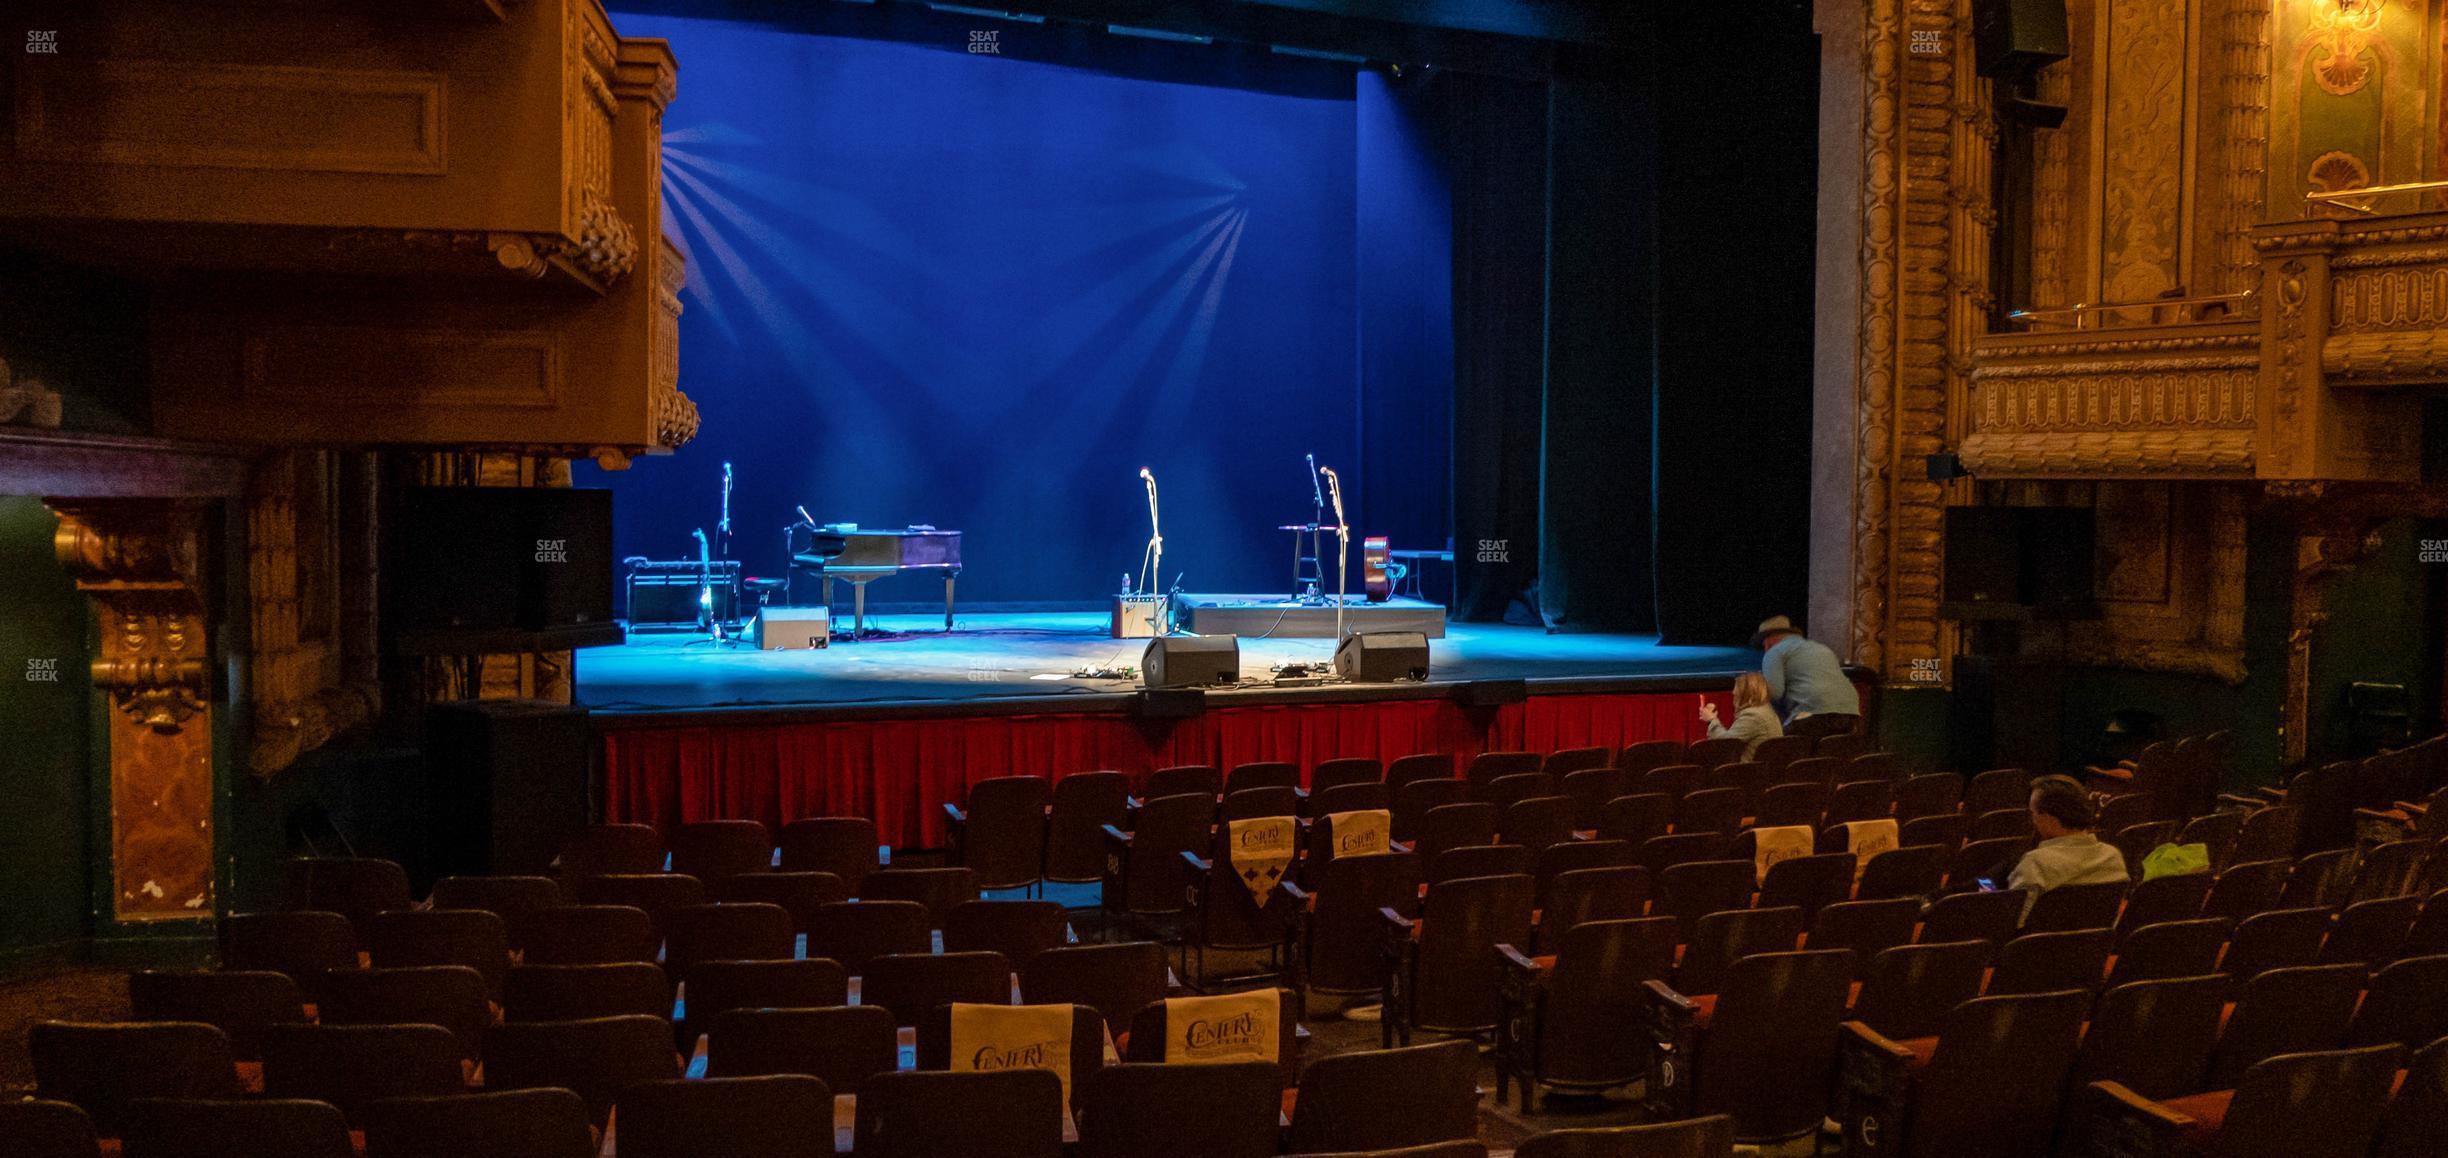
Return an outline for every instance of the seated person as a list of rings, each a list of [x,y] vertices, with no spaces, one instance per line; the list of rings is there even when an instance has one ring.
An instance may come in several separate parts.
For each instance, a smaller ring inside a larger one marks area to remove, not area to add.
[[[1707,725],[1708,737],[1712,739],[1731,736],[1745,740],[1745,746],[1740,759],[1749,761],[1763,740],[1782,735],[1784,730],[1772,706],[1767,682],[1760,673],[1746,672],[1736,676],[1731,695],[1737,712],[1731,724],[1721,723],[1715,704],[1703,697],[1699,709],[1700,719]]]
[[[2032,781],[2029,805],[2037,844],[2017,861],[2007,877],[2006,888],[2030,890],[2034,895],[2062,885],[2127,882],[2130,878],[2122,853],[2113,845],[2100,841],[2093,830],[2098,812],[2089,792],[2069,775],[2045,775]]]

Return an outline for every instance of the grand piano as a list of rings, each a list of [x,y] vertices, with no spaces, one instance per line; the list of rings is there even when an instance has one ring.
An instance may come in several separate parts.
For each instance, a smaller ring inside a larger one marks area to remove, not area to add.
[[[906,572],[941,572],[944,581],[945,629],[950,632],[954,624],[955,582],[961,570],[961,532],[922,527],[895,529],[839,529],[832,527],[809,530],[804,547],[794,541],[785,597],[788,601],[803,571],[821,580],[822,603],[831,606],[834,580],[846,580],[853,586],[854,622],[852,638],[862,636],[866,586],[877,579]]]

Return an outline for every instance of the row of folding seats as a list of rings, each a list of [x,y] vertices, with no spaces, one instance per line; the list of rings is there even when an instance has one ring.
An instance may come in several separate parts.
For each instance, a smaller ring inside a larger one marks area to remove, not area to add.
[[[1774,1026],[1786,1033],[1846,1016],[1903,1038],[1934,1032],[1934,1019],[1967,999],[2072,989],[2087,994],[2226,971],[2201,983],[2218,991],[2304,973],[2325,974],[2328,986],[2370,987],[2346,1040],[2398,1034],[2421,1042],[2448,1029],[2448,955],[2448,932],[2448,898],[2390,897],[2252,914],[2229,945],[2227,919],[2198,917],[2213,881],[2206,876],[2051,890],[2027,911],[2020,893],[1969,893],[1944,897],[1925,911],[1914,898],[1830,903],[1809,919],[1799,905],[1711,911],[1694,925],[1674,908],[1705,910],[1750,900],[1747,862],[1701,863],[1669,870],[1679,878],[1646,918],[1591,922],[1569,930],[1551,957],[1535,959],[1504,943],[1506,1008],[1496,1023],[1500,1088],[1509,1077],[1553,1086],[1600,1088],[1647,1076],[1651,1096],[1680,1089],[1687,1100],[1653,1103],[1652,1112],[1733,1111],[1746,1139],[1778,1136],[1779,1125],[1818,1111],[1788,1083],[1760,1087],[1757,1120],[1744,1116],[1741,1100],[1691,1103],[1700,1039],[1731,1004],[1752,1047]],[[1656,1043],[1634,1043],[1594,1028],[1628,1022],[1661,1027]],[[2261,1006],[2290,1009],[2303,1003],[2300,996],[2264,996]],[[1756,1052],[1732,1072],[1774,1072]],[[1747,977],[1773,958],[1773,977]]]
[[[227,1040],[210,1026],[183,1022],[41,1023],[34,1033],[39,1099],[76,1108],[87,1135],[120,1138],[128,1156],[249,1154],[252,1158],[330,1158],[349,1153],[348,1130],[363,1131],[368,1155],[482,1153],[502,1158],[591,1154],[599,1137],[629,1155],[771,1155],[829,1153],[845,1108],[854,1152],[865,1155],[1063,1154],[1067,1123],[1075,1123],[1076,1152],[1119,1156],[1185,1152],[1230,1155],[1345,1153],[1469,1141],[1477,1132],[1476,1054],[1464,1041],[1351,1054],[1311,1062],[1291,1089],[1278,1063],[1190,1064],[1166,1061],[1162,1002],[1143,1012],[1121,1065],[1105,1066],[1093,1012],[1075,1007],[1070,1066],[951,1071],[951,1008],[939,1006],[920,1030],[916,1071],[893,1066],[888,1028],[853,1008],[731,1010],[716,1028],[708,1077],[686,1080],[659,1019],[637,1016],[496,1026],[482,1093],[467,1086],[445,1031],[431,1026],[285,1026],[266,1031],[265,1099],[241,1097]],[[1715,1148],[1670,1153],[1728,1153],[1724,1121],[1623,1135],[1626,1142],[1715,1141]],[[0,1115],[0,1133],[31,1140],[53,1113],[23,1106]],[[733,1035],[780,1045],[760,1067]],[[881,1046],[861,1065],[844,1044],[864,1039]],[[11,1149],[38,1156],[79,1150]]]

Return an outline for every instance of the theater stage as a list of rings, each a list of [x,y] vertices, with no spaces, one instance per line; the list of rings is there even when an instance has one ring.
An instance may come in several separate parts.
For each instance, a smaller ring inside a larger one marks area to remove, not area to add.
[[[1083,697],[1125,697],[1139,688],[1135,680],[1077,678],[1080,669],[1136,667],[1147,641],[1109,639],[1103,613],[969,614],[947,635],[937,613],[869,617],[887,635],[817,650],[762,652],[748,645],[716,647],[688,634],[636,634],[622,646],[589,649],[576,653],[576,687],[578,702],[599,713],[665,712],[682,709],[973,708],[1017,697],[1046,700],[1048,709],[1071,711],[1091,706]],[[1662,646],[1654,636],[1619,634],[1550,634],[1537,627],[1454,623],[1431,645],[1431,685],[1329,684],[1289,688],[1270,686],[1275,667],[1291,663],[1331,665],[1333,639],[1241,638],[1242,689],[1209,693],[1217,704],[1265,702],[1294,692],[1364,694],[1451,693],[1450,685],[1482,680],[1527,680],[1537,692],[1593,691],[1660,676],[1725,678],[1757,665],[1756,653],[1743,648]]]
[[[692,645],[686,635],[639,636],[625,645],[577,653],[577,691],[599,740],[600,812],[606,820],[670,827],[699,820],[745,818],[775,826],[802,816],[872,817],[884,841],[897,847],[938,848],[948,839],[942,805],[960,803],[977,780],[1015,774],[1060,777],[1110,768],[1137,776],[1167,765],[1289,761],[1305,772],[1326,758],[1449,753],[1459,762],[1480,751],[1561,749],[1700,737],[1696,696],[1707,693],[1727,712],[1730,675],[1757,662],[1744,648],[1665,647],[1646,635],[1549,634],[1535,628],[1455,623],[1433,646],[1430,682],[1242,688],[1209,693],[1180,716],[1150,711],[1134,681],[1076,678],[1080,667],[1136,665],[1145,642],[1110,640],[1100,614],[967,615],[949,636],[930,615],[887,616],[891,636],[814,651],[771,652]],[[1242,672],[1253,683],[1284,662],[1327,663],[1330,640],[1243,638]],[[1511,695],[1484,696],[1489,681],[1524,681]]]

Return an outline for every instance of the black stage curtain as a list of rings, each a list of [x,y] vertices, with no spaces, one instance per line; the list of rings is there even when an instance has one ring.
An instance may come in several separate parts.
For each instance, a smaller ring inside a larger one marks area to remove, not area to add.
[[[1463,620],[1495,621],[1530,591],[1539,574],[1541,435],[1544,383],[1544,280],[1547,104],[1545,84],[1458,73],[1439,78],[1448,88],[1444,105],[1451,170],[1454,379],[1452,461],[1456,587],[1453,614]]]
[[[1651,630],[1656,620],[1648,513],[1654,497],[1654,316],[1656,280],[1654,141],[1646,68],[1634,77],[1617,68],[1596,68],[1587,75],[1561,74],[1548,85],[1549,228],[1540,592],[1543,619],[1557,630]]]
[[[1783,0],[1765,10],[1680,12],[1645,51],[1599,55],[1564,51],[1543,84],[1450,76],[1448,138],[1453,167],[1454,471],[1458,619],[1541,621],[1554,630],[1658,631],[1668,643],[1738,643],[1768,614],[1799,614],[1807,591],[1818,53],[1806,5]],[[1743,92],[1662,78],[1658,64],[1700,44],[1741,44],[1749,66]]]
[[[1681,34],[1686,43],[1743,44],[1745,89],[1739,98],[1698,85],[1663,85],[1659,95],[1659,190],[1656,202],[1660,292],[1657,296],[1657,485],[1653,521],[1656,549],[1657,629],[1666,643],[1739,644],[1770,614],[1804,615],[1810,521],[1818,51],[1805,6],[1781,4],[1764,20],[1730,8],[1687,13],[1699,26]]]

